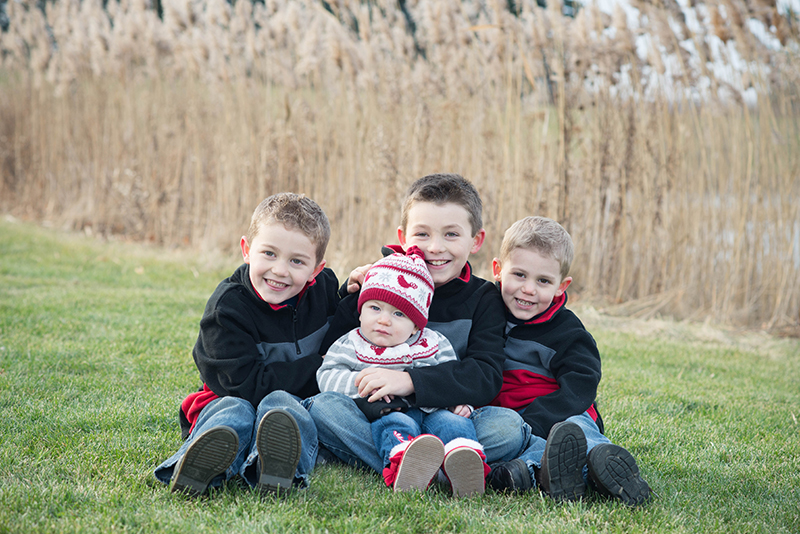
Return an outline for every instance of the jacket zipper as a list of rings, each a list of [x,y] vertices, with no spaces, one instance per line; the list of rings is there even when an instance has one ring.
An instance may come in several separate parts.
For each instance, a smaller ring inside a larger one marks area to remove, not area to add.
[[[296,349],[297,356],[301,354],[301,349],[299,345],[299,342],[297,338],[296,328],[297,324],[297,313],[295,308],[292,308],[293,322],[293,337]]]

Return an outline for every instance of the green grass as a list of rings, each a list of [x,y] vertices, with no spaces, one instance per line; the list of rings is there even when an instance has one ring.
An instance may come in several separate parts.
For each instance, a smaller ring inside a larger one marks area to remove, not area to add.
[[[455,501],[439,486],[425,493],[392,494],[375,475],[341,466],[324,466],[315,470],[310,488],[279,500],[262,497],[235,482],[201,500],[174,495],[154,479],[151,470],[180,446],[177,404],[200,383],[190,354],[205,301],[217,283],[237,265],[237,257],[215,261],[216,268],[189,254],[99,241],[17,223],[0,222],[0,532],[509,532],[766,532],[800,532],[800,341],[755,334],[736,336],[690,325],[652,322],[643,325],[586,313],[605,360],[599,400],[610,438],[633,452],[659,499],[647,507],[632,509],[593,496],[581,503],[556,504],[536,491],[518,497],[488,493],[473,500]]]

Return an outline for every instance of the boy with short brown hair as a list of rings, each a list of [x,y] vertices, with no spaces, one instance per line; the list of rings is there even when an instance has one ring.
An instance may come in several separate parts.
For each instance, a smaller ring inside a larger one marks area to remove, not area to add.
[[[488,480],[495,490],[526,490],[538,485],[555,500],[577,500],[585,494],[587,478],[596,490],[632,506],[644,503],[650,498],[650,488],[641,477],[634,458],[627,450],[611,443],[603,434],[603,424],[594,401],[601,376],[600,356],[593,338],[574,314],[566,308],[567,297],[566,290],[573,279],[568,276],[574,253],[571,237],[559,223],[545,217],[528,217],[515,223],[505,233],[499,258],[493,259],[492,268],[505,305],[507,318],[503,386],[493,404],[519,411],[532,433],[520,457],[495,467]]]
[[[309,398],[318,392],[316,372],[322,361],[319,348],[339,299],[335,274],[325,267],[324,255],[330,236],[330,225],[322,209],[312,199],[293,193],[281,193],[266,198],[254,211],[248,233],[239,240],[244,264],[219,284],[206,305],[193,355],[203,383],[201,390],[186,397],[180,406],[180,421],[185,442],[178,451],[155,470],[156,479],[171,484],[171,490],[197,495],[237,475],[263,493],[306,486],[308,475],[315,465],[318,447],[316,428],[305,408]]]
[[[412,398],[416,406],[448,408],[472,420],[488,461],[511,459],[521,445],[519,416],[511,411],[513,423],[503,424],[505,420],[489,417],[487,412],[502,411],[494,406],[473,411],[472,406],[485,406],[496,396],[502,383],[503,339],[503,311],[502,300],[493,284],[474,275],[468,260],[469,256],[479,251],[484,242],[485,232],[482,226],[480,197],[472,184],[457,174],[436,174],[423,177],[410,186],[403,206],[402,221],[397,233],[400,245],[391,247],[389,253],[417,246],[422,252],[434,283],[434,295],[430,306],[428,327],[444,335],[454,347],[458,360],[429,367],[404,370],[369,368],[360,372],[354,381],[360,395],[372,402],[389,395]],[[379,473],[385,466],[374,445],[369,422],[353,400],[339,393],[325,392],[315,398],[309,410],[317,426],[321,444],[347,463],[370,466]],[[337,331],[350,330],[358,326],[357,291],[363,280],[364,269],[356,269],[348,280],[347,289],[351,294],[342,301],[333,323]],[[322,348],[330,346],[336,338],[328,335]],[[509,438],[504,432],[515,434],[515,439]],[[491,428],[480,422],[491,423]]]

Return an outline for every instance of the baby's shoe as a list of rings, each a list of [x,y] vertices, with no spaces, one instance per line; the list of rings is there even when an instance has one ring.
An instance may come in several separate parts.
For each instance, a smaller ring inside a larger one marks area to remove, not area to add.
[[[641,478],[638,466],[632,454],[622,447],[607,442],[593,447],[588,456],[588,472],[590,482],[597,491],[607,496],[619,499],[628,506],[642,505],[651,499],[651,489],[645,480]]]
[[[525,461],[519,458],[495,466],[487,478],[488,485],[498,492],[521,492],[529,490],[533,487],[532,477]]]
[[[577,424],[567,421],[558,423],[552,427],[547,439],[539,475],[539,482],[542,489],[553,499],[571,501],[580,499],[585,495],[586,485],[583,476],[583,468],[586,464],[587,450],[587,443],[584,433]]]
[[[476,441],[464,438],[458,438],[449,442],[445,447],[444,461],[442,466],[445,474],[449,480],[454,497],[465,497],[476,494],[483,494],[485,489],[485,478],[491,470],[485,462],[485,456],[482,445]]]
[[[426,490],[431,481],[438,471],[444,458],[444,446],[439,438],[428,434],[424,434],[407,441],[402,442],[394,447],[390,453],[390,465],[383,470],[384,479],[387,485],[397,491],[405,491],[413,489]]]
[[[265,414],[259,425],[256,436],[256,444],[260,469],[260,476],[257,488],[263,494],[285,492],[291,489],[301,454],[302,444],[299,428],[294,418],[289,412],[282,409],[272,409]]]
[[[211,480],[218,475],[223,474],[230,466],[236,457],[239,444],[238,436],[234,430],[227,426],[216,426],[205,431],[192,442],[179,462],[176,467],[169,487],[172,492],[180,492],[195,496],[201,495],[206,491]]]

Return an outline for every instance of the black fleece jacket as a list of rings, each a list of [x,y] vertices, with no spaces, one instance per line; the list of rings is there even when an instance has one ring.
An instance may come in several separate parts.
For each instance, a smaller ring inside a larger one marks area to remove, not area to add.
[[[567,294],[555,299],[548,309],[528,322],[519,321],[507,312],[505,355],[502,391],[492,404],[519,410],[523,418],[531,427],[534,434],[546,438],[553,425],[575,415],[588,411],[603,432],[603,422],[596,408],[595,400],[601,375],[601,359],[594,339],[574,313],[566,308]]]
[[[255,292],[249,278],[249,265],[243,264],[231,276],[220,283],[208,301],[200,325],[200,332],[193,353],[195,363],[205,384],[218,396],[235,396],[248,400],[255,408],[264,396],[275,390],[284,390],[303,399],[318,393],[316,372],[321,364],[320,345],[329,327],[329,320],[334,315],[338,301],[336,275],[329,269],[324,269],[300,295],[296,305],[273,306],[263,301]]]

